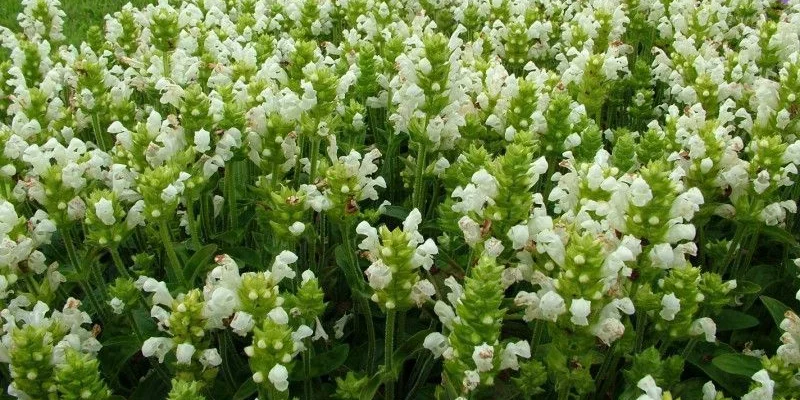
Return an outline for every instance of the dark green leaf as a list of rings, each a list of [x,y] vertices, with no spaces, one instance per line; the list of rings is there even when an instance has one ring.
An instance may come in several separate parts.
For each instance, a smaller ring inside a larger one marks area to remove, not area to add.
[[[713,365],[723,371],[731,374],[749,377],[762,369],[761,363],[759,358],[742,354],[731,353],[729,354],[723,354],[716,357],[712,360]]]
[[[761,226],[759,229],[760,233],[764,234],[764,236],[768,237],[780,243],[787,244],[791,246],[799,246],[800,244],[794,236],[789,232],[785,229],[777,226]]]
[[[739,397],[746,392],[749,385],[749,379],[743,379],[739,376],[731,374],[720,369],[712,362],[714,358],[724,354],[734,353],[731,348],[723,344],[717,345],[703,342],[696,345],[691,353],[687,355],[686,360],[700,369],[717,384],[723,388],[729,394]]]
[[[744,329],[759,325],[758,319],[745,313],[739,311],[728,309],[724,309],[714,317],[718,331],[726,331]]]
[[[128,362],[128,360],[140,350],[140,343],[137,337],[130,335],[121,335],[109,338],[102,342],[103,346],[98,356],[103,366],[104,372],[109,376],[117,376],[121,370]]]
[[[256,383],[250,378],[241,385],[233,396],[233,400],[246,400],[250,399],[252,395],[256,393],[258,389]]]
[[[347,359],[349,352],[349,345],[345,344],[337,346],[326,352],[313,355],[311,369],[308,378],[312,378],[329,374],[341,366]],[[294,381],[301,381],[306,379],[305,372],[302,368],[294,368],[293,373],[290,379]]]
[[[410,211],[403,207],[398,206],[394,205],[389,205],[384,207],[383,215],[390,217],[395,218],[402,221],[406,219],[410,212]]]
[[[166,398],[169,388],[167,383],[159,377],[155,370],[150,370],[141,382],[139,382],[134,391],[129,398],[129,400],[150,400],[158,398]]]
[[[260,254],[252,249],[244,247],[233,247],[225,249],[225,250],[228,255],[238,261],[252,268],[260,269],[264,266],[262,258]]]
[[[193,285],[199,274],[204,273],[204,269],[211,261],[217,249],[216,244],[209,244],[194,253],[192,257],[186,262],[184,270],[184,275],[190,286]]]
[[[361,400],[373,400],[378,389],[383,382],[381,374],[377,373],[369,379],[367,383],[361,392]]]
[[[790,308],[778,300],[767,296],[760,296],[761,301],[766,307],[778,327],[784,318],[784,315]]]
[[[739,281],[736,289],[735,289],[737,293],[742,294],[748,295],[757,294],[761,292],[762,288],[761,286],[753,282],[745,281]]]

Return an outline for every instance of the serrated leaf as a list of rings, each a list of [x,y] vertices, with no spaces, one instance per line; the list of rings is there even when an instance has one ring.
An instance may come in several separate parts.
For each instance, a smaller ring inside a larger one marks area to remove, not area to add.
[[[775,322],[778,327],[784,318],[785,312],[792,309],[783,303],[773,298],[766,296],[760,296],[759,298],[765,306]]]
[[[761,362],[757,357],[749,356],[742,354],[731,353],[717,356],[712,361],[713,365],[721,370],[730,374],[738,375],[746,377],[750,377],[757,372],[762,369]]]

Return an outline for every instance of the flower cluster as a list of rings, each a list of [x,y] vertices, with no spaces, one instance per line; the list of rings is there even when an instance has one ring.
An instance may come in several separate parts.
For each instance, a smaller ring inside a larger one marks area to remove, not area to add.
[[[766,399],[800,397],[800,323],[792,303],[800,299],[797,200],[800,196],[800,0],[566,0],[156,0],[124,5],[75,39],[70,36],[70,5],[57,0],[22,0],[16,27],[0,27],[0,375],[8,395],[21,399],[136,398],[142,394],[171,399],[258,398],[438,398],[641,398]]]

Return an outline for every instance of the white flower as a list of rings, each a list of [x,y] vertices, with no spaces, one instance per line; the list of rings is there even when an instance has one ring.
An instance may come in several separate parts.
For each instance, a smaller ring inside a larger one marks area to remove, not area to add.
[[[594,335],[598,337],[604,344],[609,345],[624,335],[625,327],[617,318],[606,318],[598,324],[592,329]]]
[[[566,312],[566,308],[564,300],[559,294],[554,291],[549,291],[540,298],[538,306],[540,319],[548,320],[555,322],[560,315]]]
[[[472,356],[472,358],[477,368],[477,372],[485,372],[491,370],[493,366],[494,348],[495,347],[491,346],[484,342],[484,343],[480,345],[475,347]]]
[[[638,381],[637,386],[639,388],[646,393],[642,395],[636,400],[662,400],[662,389],[658,387],[655,381],[651,375],[646,375],[645,377]]]
[[[670,293],[663,296],[661,301],[662,309],[659,314],[664,320],[671,321],[675,318],[675,316],[680,310],[680,299],[677,298],[674,293]]]
[[[427,349],[433,353],[434,358],[438,358],[450,347],[448,338],[442,334],[438,332],[433,332],[427,335],[423,343],[423,347]]]
[[[643,207],[652,200],[653,194],[651,189],[646,181],[640,177],[638,177],[630,184],[629,198],[632,204],[638,207]]]
[[[438,254],[438,248],[435,243],[432,239],[428,239],[416,249],[413,260],[413,264],[420,266],[427,271],[434,265],[433,256]]]
[[[114,297],[108,302],[112,309],[115,314],[122,314],[124,311],[125,304],[122,300],[116,297]],[[0,280],[1,280],[6,277],[0,276]],[[0,287],[1,291],[2,287]]]
[[[174,300],[168,290],[165,282],[156,280],[148,277],[140,277],[140,280],[144,278],[142,286],[142,289],[147,292],[153,293],[153,300],[154,304],[159,304],[171,307]]]
[[[487,202],[493,202],[493,198],[498,194],[498,181],[484,169],[481,169],[472,175],[471,183],[464,187],[459,186],[452,192],[452,197],[461,199],[452,206],[452,210],[461,213],[466,214],[470,212],[475,212],[482,216],[482,209]]]
[[[426,279],[424,279],[417,282],[412,288],[411,297],[415,304],[420,307],[432,297],[435,293],[435,288],[431,282]]]
[[[517,225],[510,228],[507,234],[508,238],[511,239],[513,249],[518,250],[524,248],[527,244],[530,238],[529,234],[529,230],[527,225]]]
[[[146,357],[157,356],[159,363],[163,363],[165,355],[174,347],[172,339],[164,337],[153,337],[146,339],[142,346],[142,354]]]
[[[254,328],[255,322],[252,315],[244,311],[239,311],[234,314],[232,321],[231,319],[230,325],[231,329],[237,334],[241,336],[246,336]]]
[[[342,338],[344,334],[344,329],[347,323],[350,319],[354,318],[354,315],[349,313],[345,313],[342,317],[336,320],[334,324],[334,338],[338,339]]]
[[[195,150],[200,153],[203,153],[210,150],[210,133],[203,129],[195,132],[194,135]]]
[[[280,325],[286,325],[289,321],[289,317],[285,310],[281,307],[277,307],[268,312],[268,317],[274,322]]]
[[[499,256],[503,252],[504,248],[501,241],[493,237],[491,237],[484,242],[484,246],[485,254],[490,257],[495,258]]]
[[[775,383],[770,377],[766,370],[762,369],[754,374],[751,379],[761,384],[761,386],[753,389],[742,397],[742,400],[772,400],[773,398]]]
[[[366,221],[361,221],[356,228],[356,232],[360,235],[366,236],[358,246],[362,250],[366,251],[373,255],[377,255],[379,253],[380,245],[380,240],[378,234],[377,229],[373,227]]]
[[[221,328],[223,325],[223,320],[229,317],[239,305],[239,299],[237,294],[233,291],[225,287],[217,287],[211,294],[210,298],[207,298],[203,309],[204,315],[208,320],[208,326],[215,328]]]
[[[326,341],[329,339],[327,332],[325,332],[324,328],[319,318],[316,318],[315,325],[314,335],[312,339],[314,341],[318,341],[316,340],[322,339]]]
[[[204,368],[212,367],[216,367],[222,364],[222,359],[216,347],[211,349],[207,349],[202,352],[199,358],[199,361]]]
[[[712,381],[708,381],[703,385],[702,390],[703,395],[702,400],[716,400],[717,398],[717,391]]]
[[[464,291],[463,286],[453,277],[451,276],[445,279],[444,283],[451,291],[447,296],[448,301],[454,306],[458,304],[462,296]]]
[[[381,290],[386,288],[392,280],[392,273],[390,268],[381,260],[376,260],[364,272],[368,280],[370,287],[376,290]]]
[[[101,222],[106,225],[113,225],[116,221],[114,214],[113,205],[111,201],[105,198],[101,198],[94,206],[96,215]]]
[[[294,349],[297,351],[301,351],[305,349],[305,347],[302,343],[303,340],[307,338],[313,336],[314,332],[309,326],[305,325],[300,325],[298,329],[291,334],[292,338],[294,342],[300,345],[300,349]]]
[[[509,369],[518,370],[519,366],[517,358],[521,357],[526,359],[531,357],[531,351],[529,343],[524,340],[516,342],[508,342],[501,355],[501,359],[500,370]]]
[[[176,351],[177,364],[191,364],[191,359],[196,350],[194,346],[188,343],[182,343],[177,346]]]
[[[297,221],[288,227],[290,233],[294,236],[298,236],[302,234],[305,230],[306,227],[305,224],[299,221]]]
[[[570,320],[573,324],[581,326],[588,326],[589,323],[587,318],[590,313],[591,302],[582,298],[572,300],[569,311],[572,315]]]
[[[277,364],[269,371],[268,376],[269,381],[274,385],[277,390],[282,392],[287,390],[289,385],[288,378],[288,371],[286,367],[280,364]]]
[[[435,314],[439,317],[440,322],[447,328],[452,329],[453,322],[456,317],[455,313],[452,307],[440,300],[434,304],[434,310]]]
[[[698,319],[693,322],[690,328],[690,334],[694,335],[705,334],[705,340],[710,343],[714,343],[716,340],[716,324],[712,319],[707,317],[703,317]]]
[[[467,370],[463,379],[462,384],[466,390],[471,391],[476,389],[480,383],[480,376],[478,371],[472,370]]]
[[[465,215],[459,219],[458,223],[459,227],[464,235],[464,239],[467,244],[471,247],[478,243],[481,238],[481,229],[480,225],[471,218]]]
[[[289,265],[296,262],[298,258],[293,252],[284,250],[276,257],[272,267],[272,272],[274,279],[278,282],[285,278],[294,279],[296,275],[295,271]]]

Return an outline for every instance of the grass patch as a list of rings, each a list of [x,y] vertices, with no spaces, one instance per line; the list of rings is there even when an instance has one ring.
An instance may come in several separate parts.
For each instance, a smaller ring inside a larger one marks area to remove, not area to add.
[[[64,33],[68,42],[77,45],[82,41],[88,28],[94,25],[104,25],[103,17],[120,9],[128,2],[139,8],[151,3],[156,3],[156,0],[62,0],[62,8],[66,14],[64,25]],[[0,0],[0,26],[5,26],[16,32],[19,31],[16,18],[22,7],[20,0]]]

